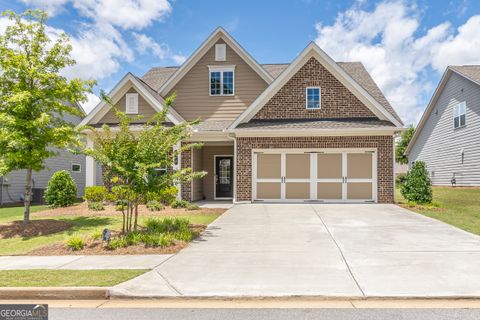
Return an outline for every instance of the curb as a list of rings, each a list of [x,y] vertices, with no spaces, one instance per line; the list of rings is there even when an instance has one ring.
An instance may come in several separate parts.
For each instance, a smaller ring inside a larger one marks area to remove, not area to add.
[[[32,299],[75,300],[90,300],[107,299],[109,287],[4,287],[0,289],[0,299],[13,300],[28,299]]]

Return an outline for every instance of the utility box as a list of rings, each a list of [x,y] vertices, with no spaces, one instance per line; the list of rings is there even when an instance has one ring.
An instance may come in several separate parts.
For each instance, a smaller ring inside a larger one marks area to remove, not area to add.
[[[35,204],[45,204],[44,199],[44,189],[42,188],[32,188],[32,203]]]

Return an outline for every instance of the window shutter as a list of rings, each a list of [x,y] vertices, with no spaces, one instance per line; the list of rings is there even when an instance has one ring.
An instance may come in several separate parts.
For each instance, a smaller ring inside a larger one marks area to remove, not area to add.
[[[225,61],[226,59],[226,44],[216,44],[215,47],[215,60],[218,61]]]
[[[125,113],[128,114],[138,114],[138,94],[136,93],[127,93],[126,96],[126,109]]]

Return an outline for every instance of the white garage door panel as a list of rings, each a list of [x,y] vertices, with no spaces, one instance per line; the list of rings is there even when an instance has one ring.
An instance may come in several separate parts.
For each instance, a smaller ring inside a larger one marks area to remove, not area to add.
[[[333,202],[353,202],[376,201],[376,150],[359,150],[353,149],[339,150],[335,149],[327,150],[308,150],[304,149],[286,150],[267,150],[253,153],[253,199],[269,201],[310,201]]]

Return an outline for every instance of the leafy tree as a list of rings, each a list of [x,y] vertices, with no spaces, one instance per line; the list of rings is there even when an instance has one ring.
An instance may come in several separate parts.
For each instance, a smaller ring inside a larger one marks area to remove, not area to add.
[[[112,191],[116,196],[118,201],[125,201],[126,205],[122,206],[123,222],[123,232],[129,232],[138,228],[138,205],[146,200],[146,196],[150,193],[170,188],[177,183],[189,181],[195,178],[202,178],[206,172],[193,172],[191,168],[186,168],[178,170],[173,170],[174,162],[178,155],[192,148],[198,148],[203,145],[196,143],[182,143],[178,150],[175,146],[189,137],[191,133],[191,126],[199,121],[186,122],[172,126],[165,126],[168,109],[175,97],[174,95],[166,99],[166,107],[151,118],[137,131],[132,131],[131,123],[143,117],[141,116],[128,116],[124,113],[116,110],[109,98],[102,93],[102,98],[115,109],[119,124],[119,128],[114,133],[108,125],[103,125],[101,130],[93,127],[86,127],[91,132],[94,148],[84,148],[82,152],[98,161],[109,174],[105,175],[112,178]]]
[[[44,197],[47,203],[53,207],[65,207],[70,206],[74,204],[77,198],[77,187],[75,182],[68,171],[62,170],[54,173],[50,179],[47,186]]]
[[[406,200],[422,204],[427,203],[431,203],[432,199],[432,187],[431,182],[426,166],[425,162],[421,161],[415,161],[411,169],[407,174],[405,181],[401,186],[401,193]]]
[[[400,163],[401,164],[408,164],[408,158],[405,154],[406,149],[412,138],[415,132],[415,128],[412,126],[408,126],[407,130],[403,131],[400,139],[397,143],[396,148],[396,162]]]
[[[2,13],[13,23],[0,36],[0,176],[15,170],[26,169],[24,201],[24,224],[29,221],[32,184],[32,172],[44,169],[44,160],[56,154],[54,148],[65,148],[76,140],[74,126],[61,118],[65,115],[81,116],[82,112],[73,103],[85,101],[87,92],[91,92],[94,81],[83,81],[79,79],[68,80],[60,74],[63,68],[76,64],[70,57],[71,47],[67,35],[61,33],[53,42],[46,33],[46,12],[28,10],[20,15],[8,10]]]

